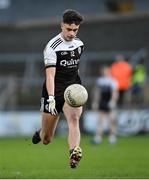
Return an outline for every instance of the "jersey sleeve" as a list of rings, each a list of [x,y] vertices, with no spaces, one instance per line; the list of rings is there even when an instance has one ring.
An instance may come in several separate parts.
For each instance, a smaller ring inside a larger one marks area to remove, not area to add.
[[[84,43],[82,46],[82,53],[81,54],[84,52],[85,48],[84,47]]]
[[[46,68],[49,67],[55,67],[56,65],[57,58],[56,55],[55,51],[50,47],[49,46],[45,46],[47,47],[45,48],[43,53],[44,55],[44,63]]]
[[[117,81],[116,81],[113,79],[112,78],[111,85],[112,89],[114,90],[118,89],[118,85]]]
[[[101,85],[101,78],[98,78],[95,83],[97,84],[95,85],[100,87]]]

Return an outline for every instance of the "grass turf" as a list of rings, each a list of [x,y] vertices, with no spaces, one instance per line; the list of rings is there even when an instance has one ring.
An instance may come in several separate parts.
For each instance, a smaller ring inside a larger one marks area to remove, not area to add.
[[[82,136],[81,146],[83,150],[83,157],[77,169],[71,169],[68,165],[68,147],[66,138],[55,137],[54,141],[50,144],[45,146],[41,144],[33,145],[30,138],[0,138],[0,179],[9,178],[24,179],[22,178],[32,179],[36,178],[38,179],[42,178],[55,179],[79,179],[83,178],[85,179],[114,178],[130,178],[128,179],[136,178],[149,178],[149,136],[145,136],[138,136],[123,138],[118,138],[118,143],[114,145],[109,145],[106,137],[101,145],[91,145],[89,142],[91,137],[87,136]]]

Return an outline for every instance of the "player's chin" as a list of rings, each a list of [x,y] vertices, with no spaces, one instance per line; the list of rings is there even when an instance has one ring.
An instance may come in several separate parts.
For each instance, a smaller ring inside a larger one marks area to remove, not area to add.
[[[72,41],[74,38],[75,37],[67,37],[67,41]]]

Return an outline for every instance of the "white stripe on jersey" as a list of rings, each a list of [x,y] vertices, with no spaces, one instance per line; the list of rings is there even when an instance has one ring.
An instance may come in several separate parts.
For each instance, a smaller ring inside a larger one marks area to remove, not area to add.
[[[56,40],[50,47],[53,49],[55,49],[59,44],[63,42],[60,38]]]
[[[83,46],[83,42],[78,38],[75,38],[71,41],[65,41],[61,36],[61,34],[58,34],[58,35],[49,41],[44,51],[44,60],[45,66],[49,66],[52,65],[50,66],[56,65],[57,59],[57,57],[56,52],[59,51],[72,51],[80,46]]]
[[[97,79],[96,83],[99,87],[102,86],[100,87],[104,86],[108,86],[114,90],[117,89],[118,85],[116,80],[112,78],[108,77],[101,77]]]

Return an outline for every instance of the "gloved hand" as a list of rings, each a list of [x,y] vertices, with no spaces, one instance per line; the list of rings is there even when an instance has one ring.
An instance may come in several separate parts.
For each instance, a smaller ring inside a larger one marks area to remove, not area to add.
[[[54,96],[52,95],[50,95],[48,100],[47,101],[49,104],[48,108],[49,112],[53,115],[57,115],[58,114],[56,109],[55,106],[56,105]]]
[[[116,107],[116,101],[112,100],[108,103],[109,108],[111,109],[115,109]]]

